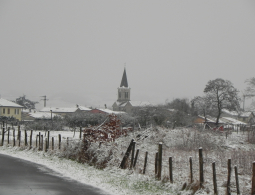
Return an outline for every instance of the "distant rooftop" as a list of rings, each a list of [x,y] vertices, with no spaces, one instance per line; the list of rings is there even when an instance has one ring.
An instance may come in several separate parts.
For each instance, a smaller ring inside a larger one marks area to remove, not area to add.
[[[54,112],[57,112],[62,113],[60,112],[64,113],[68,113],[72,112],[71,113],[76,111],[78,108],[76,107],[67,108],[61,107],[44,107],[44,108],[39,111],[42,112],[50,112],[51,109],[53,113]]]
[[[16,107],[21,108],[24,107],[20,105],[8,100],[1,98],[0,99],[0,107]]]

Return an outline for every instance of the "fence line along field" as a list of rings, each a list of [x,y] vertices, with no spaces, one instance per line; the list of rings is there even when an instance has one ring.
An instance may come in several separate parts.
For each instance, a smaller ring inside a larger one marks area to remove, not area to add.
[[[179,186],[180,190],[187,191],[191,191],[194,195],[200,189],[209,194],[254,194],[255,191],[254,174],[255,169],[253,161],[255,160],[254,145],[247,141],[254,139],[254,131],[236,128],[235,130],[221,131],[203,130],[195,128],[168,129],[159,127],[135,130],[130,129],[125,131],[120,128],[116,122],[111,121],[100,128],[96,127],[83,128],[77,127],[75,131],[58,131],[28,130],[21,126],[11,126],[2,125],[1,138],[1,145],[15,146],[48,152],[61,151],[69,158],[73,158],[78,161],[85,162],[100,168],[114,166],[134,172],[142,174],[147,177],[154,178],[164,183],[170,183],[174,186]],[[102,133],[108,129],[107,135]],[[93,136],[97,132],[97,137]]]

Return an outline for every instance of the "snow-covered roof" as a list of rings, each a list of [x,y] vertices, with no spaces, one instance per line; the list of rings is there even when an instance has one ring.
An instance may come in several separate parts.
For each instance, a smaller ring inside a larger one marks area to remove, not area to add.
[[[24,113],[27,113],[36,112],[36,109],[22,109],[23,114]]]
[[[91,109],[84,106],[82,106],[78,105],[78,108],[82,111],[90,111]]]
[[[51,119],[51,113],[43,112],[36,112],[34,113],[29,113],[30,116],[36,119]],[[59,115],[52,113],[52,117],[61,117]]]
[[[236,124],[234,125],[241,124],[247,124],[243,122],[232,118],[230,117],[223,117],[220,119],[226,122],[224,123]]]
[[[0,99],[0,107],[16,107],[21,108],[24,107],[20,105],[8,100],[1,98]]]
[[[216,122],[216,118],[215,117],[209,116],[207,114],[206,118],[207,122],[217,123]],[[226,123],[220,119],[219,119],[218,123]],[[205,117],[201,115],[199,115],[200,118],[205,119]]]
[[[96,109],[106,113],[111,114],[123,114],[126,112],[119,111],[115,111],[108,109]]]
[[[39,111],[42,112],[50,112],[51,109],[52,111],[52,112],[67,113],[72,113],[74,112],[79,108],[75,107],[68,108],[60,107],[45,107]]]
[[[230,111],[226,109],[222,109],[222,112],[230,115],[234,116],[238,117],[236,116],[245,117],[249,117],[251,113],[252,112],[242,112],[241,110],[239,114],[237,111]]]
[[[150,102],[146,101],[130,101],[130,104],[135,107],[149,106],[153,106],[152,105]]]

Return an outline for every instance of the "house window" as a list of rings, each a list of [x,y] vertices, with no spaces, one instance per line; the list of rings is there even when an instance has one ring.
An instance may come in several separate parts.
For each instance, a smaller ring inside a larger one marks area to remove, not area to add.
[[[19,109],[17,109],[17,114],[19,114]]]
[[[6,114],[10,114],[10,109],[8,107],[8,113]]]
[[[5,114],[5,108],[3,108],[3,114]]]
[[[121,92],[119,92],[119,98],[121,98]]]
[[[125,98],[128,98],[128,92],[125,92]]]

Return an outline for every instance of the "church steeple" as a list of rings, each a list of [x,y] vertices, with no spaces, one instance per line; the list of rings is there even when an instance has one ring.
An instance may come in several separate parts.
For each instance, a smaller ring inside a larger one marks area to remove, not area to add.
[[[126,68],[124,68],[124,70],[120,86],[118,89],[118,97],[117,101],[120,102],[125,102],[130,101],[130,87],[129,89],[128,84],[126,72]]]
[[[124,67],[124,70],[121,82],[120,87],[124,87],[122,86],[127,87],[128,87],[127,75],[126,74],[126,70]]]

